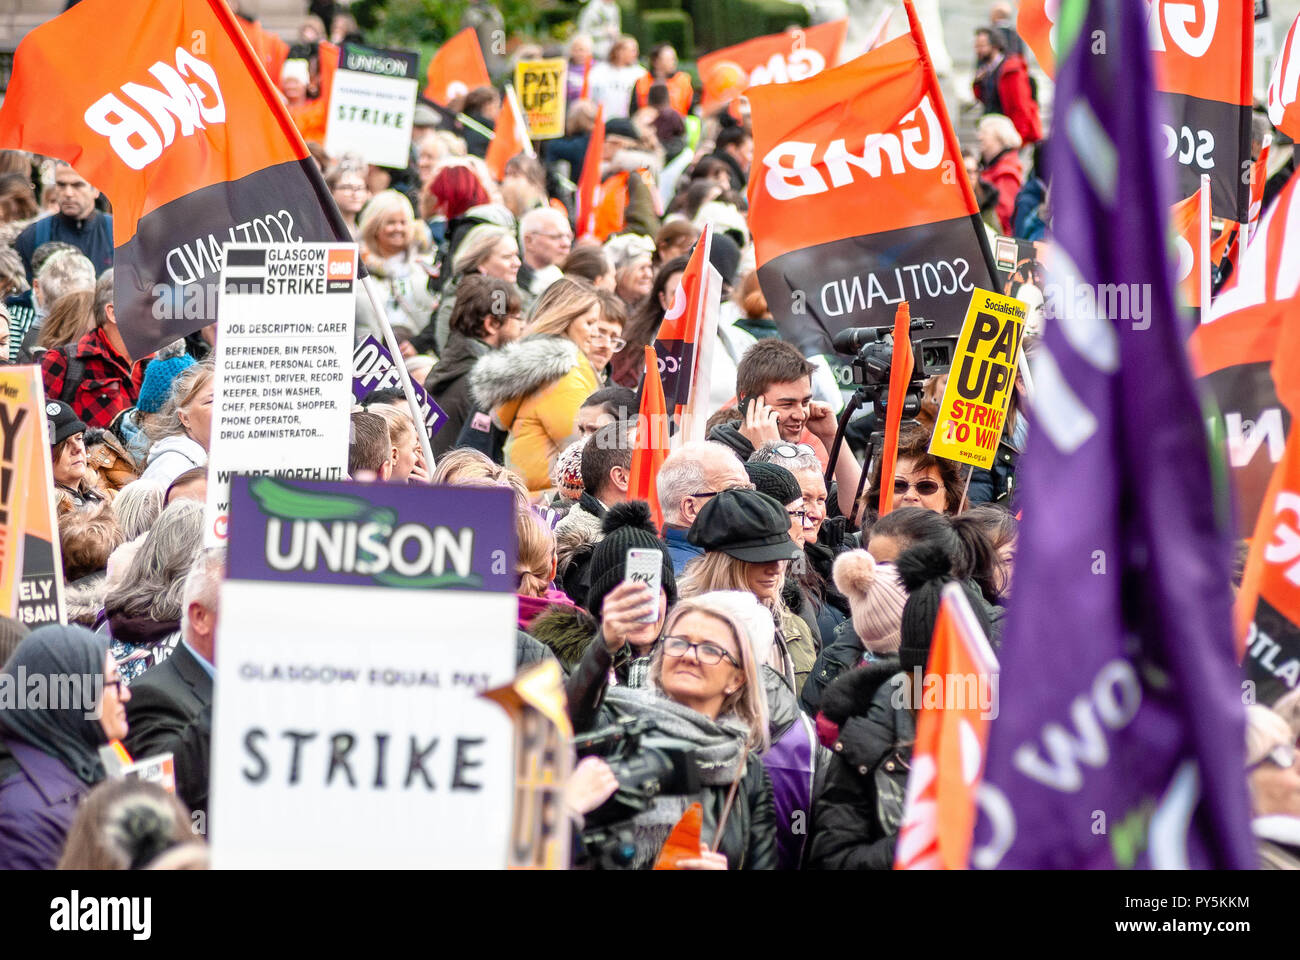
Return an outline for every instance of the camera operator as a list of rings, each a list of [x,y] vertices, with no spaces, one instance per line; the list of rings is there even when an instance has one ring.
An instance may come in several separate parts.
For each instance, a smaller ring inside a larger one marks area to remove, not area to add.
[[[747,630],[726,605],[705,594],[679,603],[668,615],[663,638],[652,657],[648,688],[608,687],[608,671],[594,676],[590,671],[576,670],[567,687],[575,732],[581,733],[628,718],[650,719],[662,734],[693,745],[701,790],[696,796],[659,795],[630,821],[636,848],[632,869],[651,868],[670,832],[693,800],[703,803],[703,821],[700,856],[677,864],[684,869],[774,869],[777,857],[772,784],[758,756],[767,746],[768,734],[766,699]],[[587,653],[594,658],[602,654],[610,661],[658,604],[645,585],[622,583],[603,599],[601,632]]]

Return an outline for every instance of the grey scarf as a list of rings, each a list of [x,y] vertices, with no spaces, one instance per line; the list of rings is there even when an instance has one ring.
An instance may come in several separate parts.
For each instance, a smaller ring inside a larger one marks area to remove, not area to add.
[[[669,699],[658,688],[636,688],[618,686],[608,689],[605,704],[619,713],[653,720],[661,734],[693,743],[700,781],[703,786],[726,788],[743,773],[749,729],[735,714],[714,720]],[[647,810],[635,816],[631,821],[637,850],[632,869],[645,869],[652,866],[668,836],[695,797],[660,795]],[[701,837],[707,843],[711,838]]]

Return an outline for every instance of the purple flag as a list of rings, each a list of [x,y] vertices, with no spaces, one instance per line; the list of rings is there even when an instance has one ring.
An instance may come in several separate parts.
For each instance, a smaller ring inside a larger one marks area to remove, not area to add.
[[[1023,517],[1012,608],[1001,652],[1002,708],[992,726],[972,862],[978,868],[1245,868],[1255,866],[1244,767],[1244,716],[1239,671],[1232,654],[1228,545],[1215,512],[1206,430],[1185,356],[1168,249],[1166,222],[1170,199],[1143,5],[1126,0],[1079,0],[1063,6],[1053,139],[1048,145],[1056,235],[1047,290],[1047,329],[1033,367],[1035,396],[1031,438],[1019,478]],[[1079,43],[1065,41],[1074,22]]]

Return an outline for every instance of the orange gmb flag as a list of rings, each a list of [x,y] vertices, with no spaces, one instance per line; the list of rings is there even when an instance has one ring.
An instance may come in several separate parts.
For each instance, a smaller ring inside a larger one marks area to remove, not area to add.
[[[1201,271],[1209,269],[1201,248],[1202,204],[1202,194],[1199,190],[1196,194],[1174,204],[1170,209],[1171,228],[1178,254],[1176,278],[1180,300],[1189,307],[1199,307],[1201,303]]]
[[[1043,70],[1051,77],[1055,74],[1055,54],[1056,26],[1059,16],[1060,0],[1021,0],[1016,23],[1017,31],[1026,44],[1033,52]]]
[[[886,416],[886,426],[882,455],[881,488],[878,514],[882,517],[892,510],[894,472],[903,410],[914,364],[914,356],[910,336],[910,311],[908,303],[904,300],[897,308],[894,326],[892,354]]]
[[[898,305],[906,299],[918,316],[934,322],[933,336],[958,335],[973,289],[996,289],[982,223],[961,156],[915,15],[907,3],[911,31],[844,65],[796,83],[764,85],[748,91],[754,135],[754,160],[747,190],[760,284],[783,337],[809,356],[833,353],[832,337],[848,327],[891,325]]]
[[[627,494],[628,500],[643,500],[648,503],[656,526],[662,531],[663,518],[657,494],[657,475],[669,452],[669,435],[668,412],[654,347],[647,345],[644,349],[646,366],[636,432],[636,443],[630,466],[630,477]]]
[[[1286,441],[1285,451],[1272,476],[1260,508],[1236,609],[1239,655],[1243,655],[1246,676],[1256,684],[1255,700],[1266,705],[1300,686],[1300,432],[1293,427]],[[1293,301],[1282,322],[1272,372],[1278,396],[1290,412],[1293,425],[1300,410],[1300,303]]]
[[[697,802],[691,804],[678,822],[673,828],[654,865],[654,870],[674,870],[679,869],[677,865],[682,860],[699,858],[701,849],[702,815],[702,804]]]
[[[1300,86],[1300,44],[1296,43],[1300,19],[1299,15],[1289,28],[1274,65],[1267,91],[1267,107],[1269,119],[1274,126],[1293,140],[1300,140],[1300,105],[1297,101],[1297,93]]]
[[[517,102],[513,86],[507,85],[495,125],[493,137],[488,146],[485,158],[488,168],[498,182],[504,180],[506,163],[513,157],[522,153],[531,156],[535,155],[525,124],[522,111]]]
[[[847,18],[812,27],[759,37],[714,51],[699,58],[697,64],[702,86],[701,110],[707,113],[731,101],[751,87],[766,84],[782,84],[805,79],[837,64],[848,26]]]
[[[61,556],[53,496],[54,489],[46,405],[39,365],[0,366],[0,615],[12,617],[32,629],[46,623],[66,623]]]
[[[0,113],[0,145],[65,159],[113,201],[116,319],[131,355],[139,358],[216,320],[217,286],[223,259],[222,243],[244,241],[285,242],[351,241],[349,234],[317,168],[257,56],[224,0],[86,0],[27,34],[18,47],[8,91]],[[95,37],[95,56],[84,56],[86,37]]]
[[[1249,215],[1247,236],[1253,236],[1263,207],[1263,197],[1268,177],[1267,170],[1268,157],[1271,145],[1267,138],[1261,148],[1260,155],[1254,163],[1251,170]]]
[[[448,106],[451,101],[477,87],[491,85],[491,81],[474,28],[467,27],[441,46],[430,62],[427,73],[427,85],[423,93],[426,98],[444,107]]]
[[[904,811],[896,848],[895,869],[967,869],[976,817],[975,795],[982,778],[991,717],[996,715],[998,663],[959,583],[944,586],[924,679],[917,667],[911,682],[912,707],[919,709]]]
[[[596,208],[599,201],[600,176],[604,147],[604,117],[603,104],[597,107],[597,114],[594,126],[591,132],[578,185],[578,195],[576,204],[577,234],[579,239],[594,234],[596,230]]]

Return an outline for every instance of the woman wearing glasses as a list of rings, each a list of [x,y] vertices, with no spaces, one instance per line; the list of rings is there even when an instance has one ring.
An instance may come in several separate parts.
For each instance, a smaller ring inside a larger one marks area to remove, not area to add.
[[[80,800],[106,775],[97,749],[112,740],[123,740],[128,732],[125,705],[131,695],[121,682],[105,639],[79,626],[46,625],[27,635],[0,672],[0,682],[24,697],[33,687],[29,681],[37,675],[48,681],[44,688],[51,694],[76,691],[70,701],[19,702],[0,700],[0,869],[53,869],[57,864]],[[64,681],[76,677],[78,686]]]
[[[683,796],[660,795],[630,822],[636,845],[633,869],[651,868],[671,830],[693,801],[704,806],[700,854],[677,863],[683,869],[773,869],[776,864],[776,840],[771,781],[757,755],[766,749],[768,738],[766,702],[743,611],[752,599],[711,593],[680,602],[667,616],[664,636],[650,663],[646,688],[594,684],[578,691],[571,680],[569,702],[575,731],[584,732],[626,718],[651,719],[662,735],[692,743],[701,786],[700,794]],[[646,587],[624,584],[605,598],[601,631],[596,642],[612,655],[622,648],[625,634],[653,614],[658,601]]]
[[[929,455],[930,432],[918,424],[905,424],[900,431],[893,481],[893,507],[915,506],[941,513],[956,514],[960,505],[964,475],[955,461]],[[878,515],[881,486],[881,464],[878,457],[871,475],[869,488],[859,509],[863,517],[862,530],[867,531]]]
[[[784,676],[797,697],[817,657],[817,648],[810,625],[790,609],[782,595],[789,561],[799,558],[802,553],[789,536],[791,520],[783,505],[757,490],[732,489],[711,496],[690,528],[687,541],[704,549],[704,554],[688,563],[679,584],[684,598],[715,590],[741,590],[751,592],[771,614],[778,633],[771,666]]]

